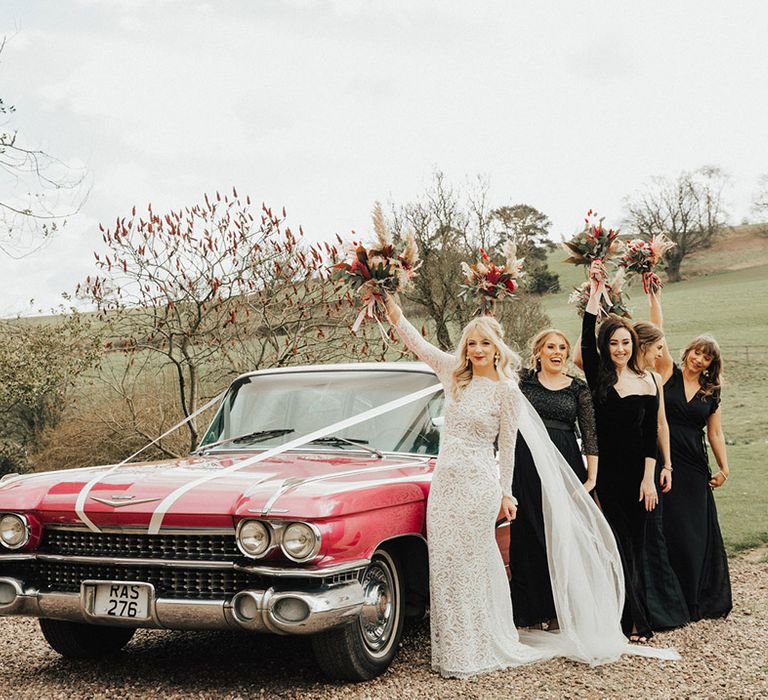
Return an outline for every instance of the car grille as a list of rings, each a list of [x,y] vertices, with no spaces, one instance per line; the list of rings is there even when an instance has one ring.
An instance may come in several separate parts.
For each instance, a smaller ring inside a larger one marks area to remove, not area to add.
[[[82,581],[92,580],[141,582],[153,584],[158,597],[178,599],[221,599],[247,588],[263,588],[265,583],[261,578],[232,569],[169,568],[149,566],[106,565],[75,562],[52,562],[40,560],[29,562],[19,562],[9,574],[17,576],[42,592],[76,593],[80,591]]]
[[[67,556],[103,556],[119,558],[158,559],[205,561],[233,561],[242,556],[236,546],[235,535],[217,534],[172,534],[150,535],[138,533],[99,533],[82,530],[46,529],[39,552]]]

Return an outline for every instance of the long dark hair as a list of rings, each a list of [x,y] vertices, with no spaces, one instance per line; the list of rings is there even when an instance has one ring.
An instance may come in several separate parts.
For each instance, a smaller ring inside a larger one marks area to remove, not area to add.
[[[682,353],[682,363],[684,367],[689,353],[695,349],[700,349],[703,353],[711,356],[712,360],[708,369],[700,374],[699,381],[701,387],[698,393],[701,395],[702,400],[714,394],[720,390],[723,378],[723,363],[720,348],[717,342],[712,336],[706,335],[701,335],[689,342]]]
[[[632,343],[632,350],[628,364],[628,368],[639,376],[643,376],[643,372],[639,367],[637,361],[640,344],[636,333],[630,322],[623,318],[611,313],[602,323],[598,334],[597,343],[600,361],[599,365],[598,384],[595,392],[595,398],[598,403],[604,402],[611,387],[615,385],[618,380],[616,368],[611,358],[610,349],[610,341],[615,332],[621,329],[627,330],[630,335]]]

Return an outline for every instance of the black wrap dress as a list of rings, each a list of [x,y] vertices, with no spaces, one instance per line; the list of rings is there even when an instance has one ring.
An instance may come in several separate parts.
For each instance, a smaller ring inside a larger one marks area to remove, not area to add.
[[[515,623],[520,628],[549,621],[556,616],[547,559],[541,485],[530,451],[524,440],[518,436],[515,454],[515,463],[512,490],[519,503],[517,518],[510,525],[510,568],[512,576],[510,584]],[[574,378],[569,386],[558,390],[550,390],[541,384],[535,371],[526,369],[521,373],[520,388],[544,422],[551,440],[583,483],[588,477],[575,431],[577,422],[582,436],[584,454],[597,455],[597,439],[592,401],[588,387],[583,381]]]
[[[719,391],[708,397],[699,392],[690,401],[686,400],[683,374],[679,367],[674,366],[672,375],[665,384],[665,407],[670,430],[671,456],[674,473],[672,490],[664,496],[664,515],[663,524],[670,560],[680,582],[692,620],[723,617],[731,611],[732,597],[727,558],[718,521],[715,501],[708,482],[711,477],[703,431],[710,416],[716,412],[720,403]]]
[[[612,386],[603,400],[597,395],[600,361],[595,336],[596,316],[585,312],[582,327],[582,356],[585,375],[593,395],[599,450],[599,467],[596,488],[601,508],[616,537],[624,569],[626,596],[621,628],[627,636],[633,632],[646,637],[652,636],[650,617],[647,604],[644,577],[646,514],[644,504],[638,500],[640,487],[644,474],[646,458],[657,459],[657,445],[658,395],[646,395],[630,394],[622,398]]]

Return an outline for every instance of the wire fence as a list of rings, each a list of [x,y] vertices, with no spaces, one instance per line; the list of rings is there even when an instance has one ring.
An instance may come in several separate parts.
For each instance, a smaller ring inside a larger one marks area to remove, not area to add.
[[[722,355],[726,362],[754,362],[758,364],[768,364],[768,345],[732,345],[719,343]],[[677,359],[681,356],[684,346],[677,348],[670,348],[670,352],[673,358]]]

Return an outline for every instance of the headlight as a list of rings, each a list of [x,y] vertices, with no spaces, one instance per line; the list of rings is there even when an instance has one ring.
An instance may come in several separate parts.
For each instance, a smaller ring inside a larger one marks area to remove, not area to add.
[[[269,527],[260,521],[254,520],[248,520],[240,523],[237,533],[237,543],[239,548],[246,556],[253,557],[259,557],[264,555],[269,548],[271,543],[271,535]]]
[[[0,542],[6,547],[10,549],[18,549],[26,545],[30,538],[30,531],[28,523],[24,516],[13,514],[5,514],[0,519]]]
[[[282,535],[281,547],[285,555],[290,559],[297,561],[303,561],[312,557],[319,551],[321,540],[321,536],[319,531],[315,526],[304,523],[292,523],[285,528]]]

